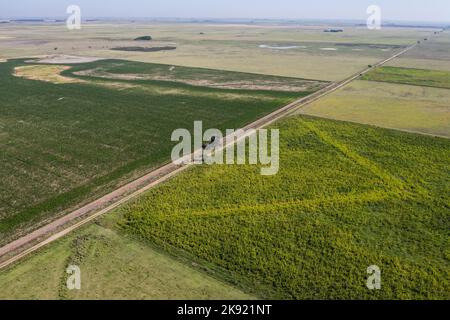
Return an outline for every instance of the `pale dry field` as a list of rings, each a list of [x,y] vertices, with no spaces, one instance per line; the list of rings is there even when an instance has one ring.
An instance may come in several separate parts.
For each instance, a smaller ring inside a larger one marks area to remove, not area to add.
[[[450,70],[450,31],[446,31],[437,35],[430,36],[427,41],[423,41],[420,45],[407,53],[403,56],[391,62],[387,65],[399,67],[440,70]]]
[[[53,65],[30,65],[28,66],[15,67],[14,72],[14,76],[20,77],[32,80],[36,80],[54,83],[54,84],[69,83],[79,83],[84,82],[79,79],[66,77],[61,75],[60,73],[71,68],[69,66]]]
[[[356,81],[328,96],[317,101],[303,109],[301,113],[333,119],[355,122],[383,127],[450,137],[450,90],[444,89],[368,81]]]
[[[126,59],[136,61],[148,62],[256,73],[312,79],[334,81],[343,79],[388,56],[400,46],[410,45],[419,39],[430,34],[431,30],[421,29],[387,28],[380,31],[370,31],[365,28],[346,27],[344,33],[324,33],[323,30],[331,26],[305,26],[235,25],[163,23],[145,24],[118,23],[114,24],[84,24],[81,30],[69,31],[62,25],[5,24],[0,27],[0,50],[4,58],[12,58],[56,54],[64,54],[94,57]],[[159,47],[166,46],[177,46],[176,50],[169,51],[147,52],[114,51],[111,48],[142,45]],[[132,39],[143,35],[151,35],[154,40],[150,42],[137,42]],[[288,50],[275,49],[279,47],[296,47]]]

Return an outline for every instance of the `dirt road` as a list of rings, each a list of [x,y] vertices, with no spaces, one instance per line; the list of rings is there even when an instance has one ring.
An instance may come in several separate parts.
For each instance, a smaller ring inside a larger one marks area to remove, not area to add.
[[[180,166],[170,163],[118,189],[83,207],[76,210],[65,216],[54,221],[49,224],[34,231],[0,248],[0,269],[5,267],[17,261],[23,257],[64,236],[74,230],[86,224],[155,186],[165,181],[184,170],[188,168],[190,164]],[[253,129],[260,129],[267,126],[280,119],[295,112],[300,108],[325,96],[345,86],[356,79],[370,71],[374,68],[382,65],[403,54],[417,46],[417,43],[390,57],[340,82],[336,82],[310,95],[281,108],[270,114],[257,120],[243,128],[244,130]],[[191,155],[198,154],[198,150]]]

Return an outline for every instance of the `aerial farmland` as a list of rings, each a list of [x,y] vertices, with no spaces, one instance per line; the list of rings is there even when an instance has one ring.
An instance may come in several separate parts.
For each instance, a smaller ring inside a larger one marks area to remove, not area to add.
[[[290,300],[450,300],[450,46],[450,32],[445,24],[389,23],[376,31],[357,21],[253,19],[230,20],[99,18],[82,20],[82,29],[67,31],[65,20],[0,18],[0,215],[0,299],[63,300]],[[175,161],[174,150],[184,151],[190,162]],[[229,140],[230,128],[248,134]],[[197,138],[198,123],[211,132]],[[81,276],[71,288],[69,278],[79,272]],[[266,166],[276,166],[276,172],[262,175]],[[193,139],[183,144],[182,134]],[[264,143],[272,143],[263,154]]]

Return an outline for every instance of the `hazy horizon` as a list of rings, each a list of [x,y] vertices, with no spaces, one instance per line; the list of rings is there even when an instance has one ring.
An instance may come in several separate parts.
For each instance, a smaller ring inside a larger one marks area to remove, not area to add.
[[[0,19],[31,18],[62,18],[67,16],[66,9],[70,4],[80,5],[83,18],[136,19],[196,19],[249,20],[253,19],[274,20],[313,20],[358,21],[366,20],[368,16],[366,10],[369,5],[376,4],[381,7],[383,21],[411,22],[450,23],[450,0],[434,0],[432,4],[423,0],[381,0],[377,1],[369,0],[347,0],[337,3],[331,0],[321,0],[314,3],[301,0],[280,0],[276,2],[268,0],[248,0],[244,1],[228,0],[217,0],[213,1],[199,0],[184,1],[180,0],[155,0],[151,1],[133,0],[124,1],[116,0],[42,0],[38,1],[28,0],[18,0],[12,1],[0,0]]]

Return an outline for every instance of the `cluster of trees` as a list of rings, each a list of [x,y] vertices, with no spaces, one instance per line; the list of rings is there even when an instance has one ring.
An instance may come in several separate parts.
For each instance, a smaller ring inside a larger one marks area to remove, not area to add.
[[[149,36],[144,36],[138,37],[133,40],[137,41],[151,41],[152,39],[152,37],[148,35]]]

